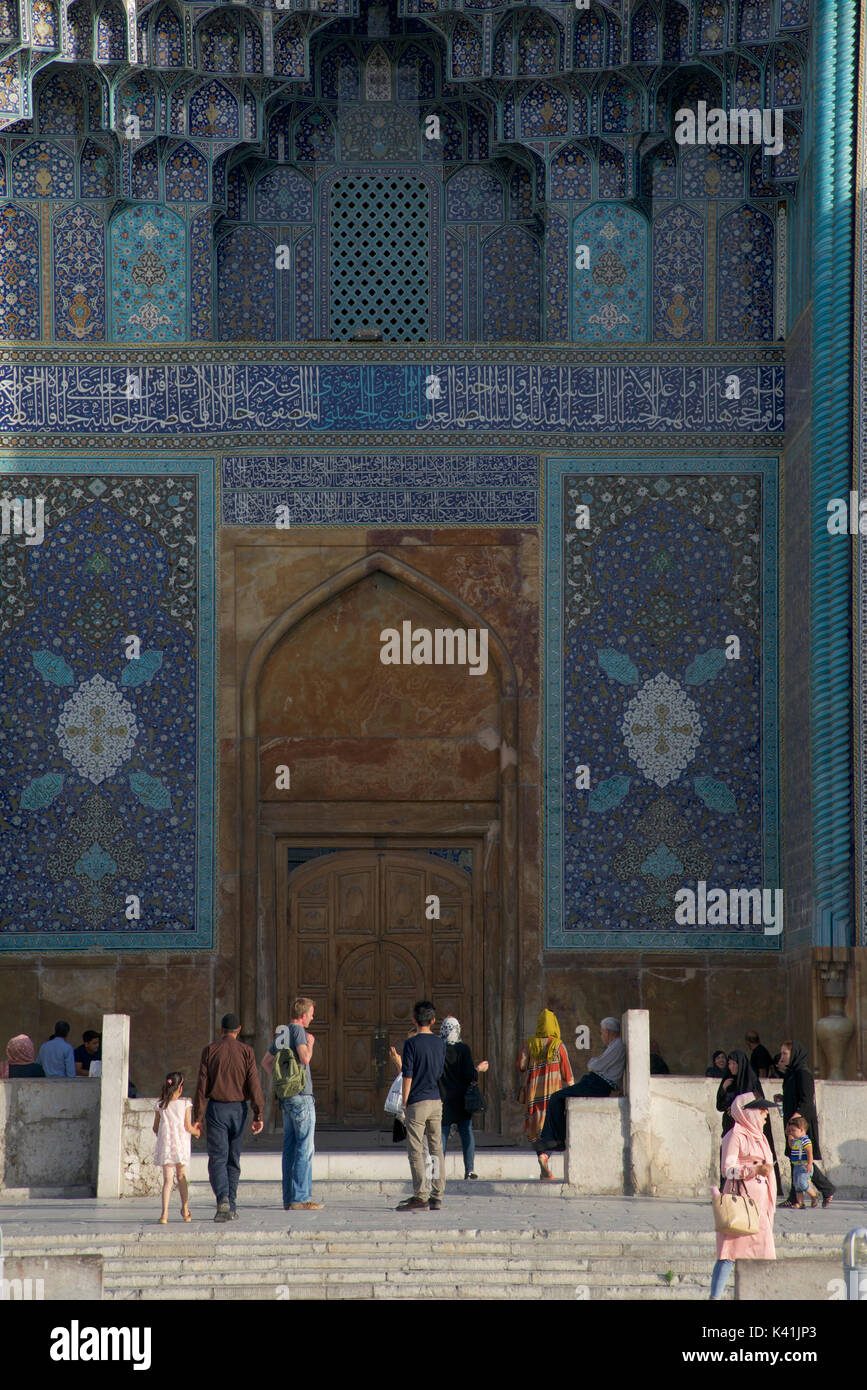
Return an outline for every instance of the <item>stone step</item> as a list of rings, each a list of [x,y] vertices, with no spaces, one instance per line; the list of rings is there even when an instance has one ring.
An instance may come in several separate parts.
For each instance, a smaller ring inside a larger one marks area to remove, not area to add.
[[[500,1284],[534,1284],[538,1283],[604,1286],[610,1282],[638,1287],[677,1282],[696,1282],[703,1276],[709,1283],[710,1269],[706,1262],[699,1270],[685,1272],[666,1282],[658,1271],[619,1270],[614,1281],[609,1278],[609,1271],[574,1271],[567,1269],[518,1269],[502,1266],[498,1269],[466,1269],[459,1271],[404,1268],[393,1266],[379,1270],[337,1268],[311,1271],[308,1279],[301,1275],[300,1282],[329,1284],[367,1282],[371,1281],[453,1286],[457,1283]],[[158,1273],[140,1269],[129,1274],[106,1269],[105,1279],[107,1287],[192,1287],[258,1283],[261,1288],[273,1289],[276,1284],[290,1286],[291,1272],[280,1270],[262,1273],[260,1278],[254,1278],[249,1270],[222,1271],[211,1269],[202,1271]]]
[[[352,1182],[410,1181],[406,1146],[397,1145],[392,1149],[330,1151],[314,1154],[312,1175],[314,1183],[330,1181]],[[539,1167],[533,1152],[525,1149],[486,1149],[477,1151],[476,1166],[480,1180],[532,1182],[540,1188],[556,1186],[539,1182]],[[242,1183],[282,1182],[282,1156],[280,1152],[256,1150],[251,1147],[242,1154]],[[208,1185],[208,1159],[205,1153],[192,1153],[187,1175],[192,1184]],[[460,1150],[449,1149],[445,1156],[445,1181],[463,1181],[463,1161]],[[558,1184],[564,1180],[564,1153],[551,1154],[550,1166]],[[476,1189],[476,1183],[466,1184]]]
[[[293,1286],[294,1299],[357,1301],[390,1300],[437,1301],[547,1301],[553,1298],[575,1301],[575,1286],[567,1283],[561,1287],[544,1285],[490,1285],[482,1287],[474,1285],[436,1286],[366,1283],[355,1285],[334,1285],[308,1284]],[[152,1297],[162,1301],[221,1301],[262,1300],[262,1288],[256,1285],[199,1289],[121,1290],[106,1289],[104,1297],[108,1301],[149,1301]],[[641,1290],[640,1301],[707,1301],[709,1287],[708,1283],[680,1287],[675,1290],[666,1288],[646,1288]],[[612,1285],[595,1301],[630,1301],[636,1298],[635,1287]],[[734,1301],[729,1287],[722,1301]]]
[[[230,1238],[223,1232],[190,1230],[185,1236],[143,1232],[139,1239],[126,1236],[111,1244],[82,1237],[18,1237],[6,1243],[7,1253],[47,1256],[73,1247],[76,1253],[101,1253],[107,1262],[120,1259],[172,1259],[235,1260],[239,1258],[301,1262],[324,1255],[364,1258],[415,1258],[412,1252],[418,1247],[422,1259],[452,1259],[456,1256],[511,1258],[559,1258],[572,1262],[578,1259],[646,1259],[669,1265],[672,1260],[705,1259],[714,1247],[713,1233],[677,1233],[683,1238],[661,1243],[643,1233],[639,1239],[626,1233],[547,1233],[485,1232],[481,1239],[476,1232],[435,1231],[435,1247],[431,1247],[431,1230],[357,1232],[293,1229],[291,1235],[255,1232]],[[777,1240],[777,1258],[798,1257],[835,1258],[841,1253],[839,1237],[799,1237]]]
[[[347,1269],[425,1269],[437,1272],[508,1269],[519,1270],[581,1270],[606,1273],[612,1270],[635,1270],[640,1273],[666,1272],[683,1273],[707,1268],[707,1251],[691,1259],[632,1259],[625,1255],[593,1262],[586,1259],[543,1257],[536,1255],[520,1258],[507,1255],[454,1255],[444,1258],[426,1258],[416,1255],[407,1256],[405,1251],[390,1255],[317,1255],[296,1259],[274,1255],[270,1258],[234,1258],[231,1270],[243,1270],[259,1277],[271,1277],[275,1272],[286,1277],[318,1270]],[[215,1259],[189,1257],[181,1259],[129,1258],[106,1261],[106,1268],[112,1274],[142,1272],[160,1276],[175,1273],[205,1273],[214,1269]]]

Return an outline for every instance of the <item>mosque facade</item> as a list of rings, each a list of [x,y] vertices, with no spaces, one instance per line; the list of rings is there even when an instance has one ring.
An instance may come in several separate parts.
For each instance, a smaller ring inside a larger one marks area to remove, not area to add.
[[[150,1094],[166,1066],[191,1069],[222,1012],[236,1009],[260,1052],[297,993],[315,999],[320,1123],[359,1129],[378,1125],[391,1073],[386,1060],[421,995],[460,1017],[475,1054],[491,1058],[489,1127],[512,1126],[514,1060],[541,1007],[557,1011],[568,1047],[577,1026],[643,1006],[672,1071],[703,1071],[714,1048],[738,1045],[746,1028],[805,1040],[821,1075],[861,1076],[867,1037],[863,892],[860,536],[827,530],[827,503],[857,490],[867,451],[861,421],[864,122],[856,4],[824,0],[564,0],[518,5],[502,0],[151,0],[0,0],[0,442],[3,476],[0,631],[0,1012],[10,1034],[129,1012],[135,1084]],[[382,662],[384,633],[401,633],[401,661]],[[439,632],[455,660],[424,658]]]

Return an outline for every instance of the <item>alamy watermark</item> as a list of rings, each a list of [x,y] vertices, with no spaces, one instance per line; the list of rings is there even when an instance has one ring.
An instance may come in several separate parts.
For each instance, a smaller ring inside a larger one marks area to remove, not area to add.
[[[784,146],[783,109],[753,108],[708,108],[707,101],[699,100],[696,112],[688,108],[677,109],[674,118],[676,144],[682,145],[738,145],[761,144],[767,154],[777,156],[782,153]]]
[[[739,888],[726,889],[719,887],[709,888],[703,879],[697,882],[697,892],[685,887],[675,892],[675,921],[680,925],[736,926],[763,925],[765,935],[771,936],[780,935],[783,927],[783,889]]]
[[[488,629],[414,629],[411,620],[403,620],[400,631],[395,628],[384,628],[380,634],[381,649],[380,658],[382,664],[445,665],[469,665],[469,675],[484,675],[488,668]]]
[[[45,498],[40,496],[33,499],[9,498],[5,496],[0,499],[0,534],[7,537],[24,535],[26,546],[40,545],[44,539],[46,518],[45,509]]]

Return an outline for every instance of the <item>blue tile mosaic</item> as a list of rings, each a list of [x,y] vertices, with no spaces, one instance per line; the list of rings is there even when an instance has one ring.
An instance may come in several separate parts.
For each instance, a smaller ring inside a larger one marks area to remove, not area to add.
[[[629,459],[595,456],[546,462],[546,784],[547,944],[550,948],[779,950],[780,936],[765,935],[762,927],[679,926],[674,919],[674,893],[699,881],[728,889],[779,886],[777,695],[777,459]],[[579,768],[590,768],[589,787]]]
[[[45,499],[45,535],[41,544],[30,546],[13,536],[0,550],[4,599],[0,627],[4,679],[0,696],[0,816],[5,827],[0,873],[0,947],[6,949],[211,947],[213,936],[214,731],[214,460],[66,458],[7,458],[0,462],[4,494]],[[126,917],[131,894],[140,899],[140,918]],[[128,658],[130,634],[140,638],[139,659]]]

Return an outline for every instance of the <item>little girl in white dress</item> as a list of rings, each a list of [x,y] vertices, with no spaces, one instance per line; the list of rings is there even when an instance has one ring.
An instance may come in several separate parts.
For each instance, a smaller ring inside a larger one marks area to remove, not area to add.
[[[180,1072],[173,1072],[166,1077],[160,1097],[154,1106],[155,1114],[153,1128],[156,1138],[154,1162],[163,1168],[162,1211],[158,1224],[167,1224],[169,1205],[175,1172],[182,1204],[182,1217],[185,1222],[192,1220],[188,1205],[188,1189],[186,1170],[191,1154],[190,1136],[200,1137],[201,1124],[190,1124],[192,1101],[182,1098],[184,1078]]]

